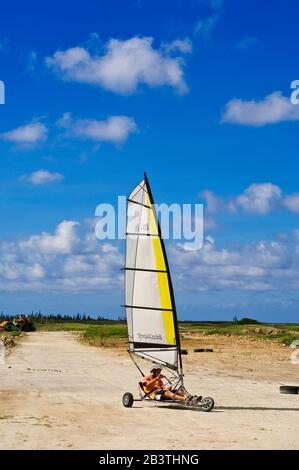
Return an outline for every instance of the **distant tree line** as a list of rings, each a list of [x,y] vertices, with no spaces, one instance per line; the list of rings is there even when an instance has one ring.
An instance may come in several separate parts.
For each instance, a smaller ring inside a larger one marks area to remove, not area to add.
[[[44,314],[40,311],[36,312],[32,311],[32,312],[29,316],[34,322],[39,324],[50,323],[78,322],[79,323],[94,323],[121,322],[125,322],[125,318],[119,316],[117,320],[115,319],[107,318],[101,315],[96,315],[92,316],[84,314],[77,313],[72,315],[66,314]],[[8,320],[12,321],[17,315],[5,314],[1,310],[0,317],[0,322]]]

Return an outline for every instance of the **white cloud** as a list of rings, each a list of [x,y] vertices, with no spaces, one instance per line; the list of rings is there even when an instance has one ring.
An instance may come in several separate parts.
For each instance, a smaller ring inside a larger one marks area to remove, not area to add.
[[[196,23],[193,31],[195,35],[199,35],[203,37],[204,41],[209,41],[212,30],[214,29],[220,18],[220,17],[219,13],[215,13],[208,17],[203,19],[198,20]]]
[[[295,194],[291,194],[285,197],[283,203],[286,208],[292,212],[297,213],[299,213],[299,193],[293,193]]]
[[[214,194],[212,191],[206,190],[200,193],[200,196],[205,199],[207,206],[207,214],[218,214],[222,212],[228,212],[237,214],[239,208],[248,213],[264,215],[278,209],[286,209],[294,213],[299,213],[299,193],[284,195],[281,188],[274,184],[269,182],[265,183],[253,183],[240,194],[225,200]]]
[[[296,239],[295,250],[297,255],[299,255],[299,229],[297,229],[294,231],[295,241]]]
[[[244,193],[235,198],[235,204],[247,212],[250,212],[258,214],[266,214],[280,205],[282,196],[282,191],[278,186],[271,183],[264,183],[258,184],[254,183],[247,188]]]
[[[86,49],[82,47],[75,47],[62,51],[57,51],[50,57],[46,57],[46,65],[64,80],[92,84],[119,94],[130,94],[136,91],[140,83],[153,87],[168,85],[180,93],[186,93],[188,89],[184,79],[183,60],[181,55],[174,58],[173,52],[177,51],[181,53],[190,52],[190,45],[185,41],[179,40],[172,42],[170,55],[164,45],[159,49],[153,48],[153,37],[134,37],[127,40],[110,39],[106,44],[103,55],[93,55]]]
[[[225,208],[225,204],[223,203],[222,199],[216,196],[212,191],[208,190],[205,190],[200,193],[200,195],[206,202],[206,212],[209,214],[215,214],[220,212]]]
[[[5,132],[1,134],[1,138],[6,141],[14,143],[18,145],[25,146],[32,146],[39,143],[46,141],[47,137],[47,133],[48,131],[46,126],[42,123],[38,121],[34,121],[24,125],[10,131]]]
[[[203,248],[195,252],[185,251],[181,245],[172,246],[170,250],[170,261],[174,267],[175,281],[177,287],[183,290],[193,290],[202,291],[230,289],[234,290],[265,291],[288,288],[299,288],[299,265],[298,258],[295,254],[299,244],[299,236],[295,245],[288,245],[286,241],[262,241],[241,246],[230,249],[225,248],[219,249],[213,237],[206,237]]]
[[[184,39],[177,39],[173,41],[164,44],[163,47],[164,49],[167,53],[172,52],[178,51],[182,53],[191,53],[192,51],[192,44],[191,39],[188,38]]]
[[[110,244],[97,241],[93,232],[83,232],[78,221],[62,221],[53,233],[44,232],[19,241],[9,242],[0,242],[0,289],[8,291],[56,291],[69,292],[88,291],[102,289],[113,289],[120,288],[123,276],[120,272],[120,266],[124,264],[123,257],[119,252],[117,247]]]
[[[209,42],[210,40],[211,34],[214,28],[215,28],[221,17],[222,13],[223,0],[200,0],[200,3],[208,5],[210,11],[208,15],[204,16],[197,21],[193,29],[194,36],[201,36],[205,42]]]
[[[0,243],[0,289],[8,291],[43,291],[60,292],[97,291],[101,289],[120,289],[123,284],[123,275],[119,269],[125,261],[117,246],[109,242],[99,242],[95,237],[94,232],[75,221],[63,221],[58,225],[53,233],[47,232],[31,236],[25,239]],[[292,240],[282,237],[278,240],[258,242],[231,248],[219,248],[211,236],[206,237],[202,249],[197,251],[184,250],[182,245],[170,244],[169,249],[170,263],[173,268],[175,284],[178,289],[198,291],[232,290],[255,291],[273,291],[287,288],[299,289],[299,230],[296,230]]]
[[[20,179],[27,181],[28,181],[34,185],[45,185],[57,182],[62,181],[64,177],[62,174],[55,172],[50,172],[47,170],[41,169],[31,173],[30,175],[25,175]]]
[[[212,231],[217,229],[218,227],[217,223],[214,219],[214,218],[208,216],[204,216],[203,223],[203,228],[204,232],[208,231]]]
[[[38,56],[36,52],[37,51],[32,50],[29,54],[27,58],[27,69],[28,73],[32,73],[31,74],[35,72],[38,61]]]
[[[63,221],[58,225],[54,234],[53,235],[46,232],[44,232],[40,235],[35,235],[31,237],[25,241],[21,241],[19,246],[24,250],[33,251],[37,253],[44,254],[68,254],[73,252],[79,242],[79,240],[76,234],[76,228],[79,224],[74,221]]]
[[[277,91],[267,96],[262,101],[257,101],[253,100],[249,101],[244,101],[240,99],[232,99],[226,104],[222,115],[221,122],[252,126],[256,127],[271,124],[278,123],[284,121],[292,121],[299,120],[299,107],[292,104],[289,97],[282,96],[282,93]]]
[[[74,120],[70,113],[66,113],[58,120],[58,125],[67,130],[67,135],[80,138],[89,139],[96,142],[110,142],[117,144],[124,142],[128,138],[130,134],[137,132],[137,126],[133,118],[126,116],[111,116],[105,120],[101,120],[82,119]]]

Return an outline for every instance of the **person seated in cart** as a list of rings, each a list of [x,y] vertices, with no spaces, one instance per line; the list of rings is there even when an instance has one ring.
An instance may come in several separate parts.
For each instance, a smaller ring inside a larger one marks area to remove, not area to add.
[[[160,365],[153,365],[152,369],[150,370],[150,374],[143,377],[142,384],[144,392],[152,399],[159,400],[165,400],[169,399],[171,400],[175,400],[186,403],[186,404],[192,401],[194,397],[183,393],[183,389],[173,389],[169,386],[165,386],[162,380],[164,376],[162,374],[162,369]]]

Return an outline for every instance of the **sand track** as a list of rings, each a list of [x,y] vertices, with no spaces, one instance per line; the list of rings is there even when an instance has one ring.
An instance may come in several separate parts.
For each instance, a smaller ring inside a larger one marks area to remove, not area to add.
[[[216,403],[215,411],[208,413],[162,408],[139,402],[132,409],[125,409],[121,404],[122,394],[126,391],[136,391],[136,383],[139,377],[126,354],[122,352],[96,348],[80,344],[74,334],[66,332],[37,332],[27,335],[8,357],[5,364],[0,366],[0,449],[220,449],[276,449],[299,449],[299,395],[279,395],[278,390],[279,382],[294,383],[299,382],[299,366],[289,365],[289,352],[266,344],[256,356],[256,344],[241,344],[231,352],[233,339],[208,339],[216,351],[210,355],[191,355],[186,357],[186,384],[192,392],[214,396]]]

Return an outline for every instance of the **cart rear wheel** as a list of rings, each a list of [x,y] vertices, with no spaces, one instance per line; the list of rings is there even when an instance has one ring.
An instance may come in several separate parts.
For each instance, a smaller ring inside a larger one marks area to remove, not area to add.
[[[299,386],[280,386],[280,393],[287,394],[299,394]]]
[[[192,352],[197,352],[195,353],[202,352],[213,352],[213,349],[209,348],[197,348],[192,350],[194,351]]]
[[[201,407],[203,411],[207,412],[211,411],[214,407],[214,402],[213,398],[209,397],[204,397],[206,398],[203,398],[200,404],[200,408]]]
[[[130,392],[126,392],[123,396],[122,398],[122,402],[125,407],[132,407],[134,401],[134,397],[133,396]]]

